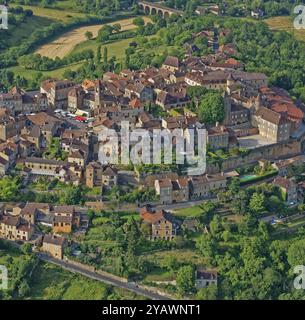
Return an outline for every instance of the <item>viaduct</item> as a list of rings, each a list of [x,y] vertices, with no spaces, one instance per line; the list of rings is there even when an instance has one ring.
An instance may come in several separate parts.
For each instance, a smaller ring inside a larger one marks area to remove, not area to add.
[[[163,18],[165,18],[165,19],[174,14],[179,15],[183,15],[183,11],[178,10],[166,7],[161,4],[157,3],[153,3],[145,1],[139,1],[138,4],[140,9],[147,15],[158,15]]]

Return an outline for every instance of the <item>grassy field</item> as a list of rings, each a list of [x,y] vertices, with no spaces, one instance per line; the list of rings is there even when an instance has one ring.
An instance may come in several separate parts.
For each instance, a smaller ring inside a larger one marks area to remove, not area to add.
[[[143,255],[144,259],[155,265],[154,269],[146,276],[144,280],[149,281],[170,281],[175,280],[175,275],[162,266],[164,264],[164,260],[170,257],[176,259],[178,265],[188,264],[191,260],[195,264],[202,265],[206,264],[204,258],[192,250],[190,249],[180,249],[176,250],[167,250]]]
[[[101,46],[101,50],[103,53],[103,48],[107,46],[108,52],[108,56],[110,57],[114,56],[116,57],[118,62],[123,62],[123,61],[125,57],[125,51],[129,46],[129,45],[133,40],[134,42],[134,38],[130,38],[132,39],[125,39],[111,42]],[[92,40],[88,40],[81,43],[75,46],[71,53],[75,53],[80,52],[86,49],[90,49],[96,52],[99,45],[99,43],[94,39]],[[151,49],[156,53],[160,54],[163,53],[166,49],[173,48],[171,47],[167,47],[164,45]],[[149,36],[146,38],[150,39],[156,36]]]
[[[71,18],[76,17],[82,17],[87,16],[83,13],[77,12],[71,9],[69,9],[69,13],[59,7],[58,9],[49,8],[45,8],[37,6],[21,5],[25,9],[29,9],[33,11],[34,16],[36,16],[50,19],[51,20],[57,20],[62,22],[66,22],[70,20]],[[15,4],[10,4],[11,7],[18,6]],[[67,1],[63,1],[63,3],[65,2]]]
[[[112,42],[105,45],[102,45],[102,53],[104,47],[107,47],[108,51],[108,56],[116,56],[118,62],[123,60],[125,56],[125,51],[127,47],[128,49],[129,43],[133,40],[131,39],[124,39],[118,41]],[[90,49],[96,52],[98,45],[97,41],[93,40],[89,40],[76,45],[72,52],[73,53],[80,52],[86,49]]]
[[[40,47],[39,49],[35,52],[48,57],[53,58],[57,56],[61,58],[65,57],[67,54],[71,53],[76,45],[80,45],[84,50],[83,43],[86,39],[85,34],[88,31],[92,32],[94,38],[96,37],[103,24],[96,25],[88,26],[76,28],[71,31],[65,33],[53,41]],[[115,21],[109,25],[117,24],[121,24],[121,31],[125,31],[134,29],[136,27],[133,23],[133,18],[126,19]],[[146,23],[152,20],[147,17],[143,17]]]
[[[282,16],[278,17],[275,17],[264,20],[270,28],[272,30],[278,31],[279,30],[283,30],[289,32],[293,34],[297,40],[301,41],[305,41],[305,31],[304,29],[298,30],[295,29],[293,25],[293,18],[288,16]]]
[[[28,80],[34,80],[37,75],[41,73],[44,77],[48,78],[52,78],[63,79],[63,75],[65,71],[69,69],[69,70],[76,71],[82,64],[82,62],[78,62],[80,63],[76,63],[69,65],[65,66],[61,68],[50,71],[44,71],[28,70],[21,66],[17,66],[9,68],[7,69],[12,71],[17,75],[19,75],[26,78]]]
[[[192,217],[197,217],[201,216],[203,211],[200,206],[192,206],[192,207],[180,209],[176,210],[173,212],[175,216],[183,218]]]

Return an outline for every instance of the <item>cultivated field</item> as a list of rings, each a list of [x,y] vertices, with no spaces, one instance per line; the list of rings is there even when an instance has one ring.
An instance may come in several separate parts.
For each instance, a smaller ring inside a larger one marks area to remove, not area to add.
[[[37,53],[48,57],[53,58],[57,57],[62,58],[68,54],[72,51],[74,47],[82,42],[86,41],[85,33],[88,31],[92,32],[94,37],[96,37],[103,24],[98,24],[100,25],[96,25],[81,27],[77,28],[60,36],[60,37],[53,41],[47,44],[40,47],[36,52]],[[119,20],[109,24],[120,24],[122,29],[120,30],[123,31],[130,30],[135,28],[133,22],[133,18],[128,19]],[[151,20],[147,17],[143,17],[146,23]]]
[[[295,29],[293,25],[293,18],[292,18],[288,16],[282,16],[280,17],[275,17],[264,20],[270,28],[272,30],[281,30],[289,32],[293,34],[297,40],[301,41],[305,41],[305,31],[304,29],[298,30]]]

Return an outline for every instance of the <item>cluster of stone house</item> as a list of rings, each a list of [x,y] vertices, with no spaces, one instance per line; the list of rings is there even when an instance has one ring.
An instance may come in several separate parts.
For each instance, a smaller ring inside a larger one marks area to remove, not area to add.
[[[44,81],[41,85],[40,92],[25,92],[18,88],[13,88],[10,92],[0,95],[0,106],[8,112],[0,124],[0,139],[4,140],[19,135],[23,140],[23,144],[35,143],[31,146],[32,150],[44,146],[44,140],[49,141],[65,123],[51,118],[52,115],[45,116],[44,111],[50,112],[56,109],[63,109],[79,115],[95,119],[91,126],[95,134],[107,129],[119,128],[120,122],[126,120],[130,122],[132,126],[149,129],[164,127],[164,119],[154,118],[151,111],[156,105],[168,112],[175,109],[177,115],[168,115],[167,122],[177,126],[181,123],[181,118],[185,118],[184,125],[188,125],[188,120],[196,118],[196,114],[192,113],[188,108],[191,100],[187,93],[187,88],[191,86],[198,86],[219,91],[223,93],[225,104],[225,118],[224,122],[214,127],[206,125],[209,135],[208,139],[211,146],[217,149],[225,149],[238,145],[237,137],[258,134],[269,141],[275,143],[289,140],[291,136],[301,126],[304,116],[301,106],[297,106],[285,91],[276,88],[268,89],[268,79],[265,74],[247,72],[243,71],[243,64],[231,56],[237,55],[236,47],[232,44],[222,45],[217,53],[201,57],[188,55],[181,61],[176,57],[168,56],[159,70],[152,67],[139,71],[123,70],[118,74],[108,72],[99,80],[85,80],[80,85],[67,80],[61,81],[52,79]],[[24,125],[16,115],[25,115],[30,112],[38,112],[38,115],[28,115],[24,121],[29,121],[31,125]],[[204,30],[193,37],[212,37],[208,30]],[[222,29],[223,34],[229,32]],[[76,158],[82,156],[75,153]]]
[[[305,131],[303,123],[305,107],[301,103],[293,101],[287,92],[278,88],[269,88],[267,75],[260,73],[246,72],[242,63],[237,60],[238,54],[235,44],[221,45],[217,53],[201,57],[193,55],[190,51],[196,52],[196,47],[190,43],[184,59],[168,55],[160,68],[150,67],[139,71],[123,70],[118,74],[110,72],[105,73],[102,79],[93,80],[87,79],[77,84],[71,81],[51,79],[42,82],[39,92],[26,92],[16,87],[5,93],[0,94],[0,176],[7,175],[16,164],[23,164],[22,174],[28,179],[35,179],[42,176],[75,185],[85,184],[89,188],[100,187],[110,188],[119,184],[119,173],[117,167],[98,162],[98,154],[101,150],[110,157],[116,151],[112,141],[108,136],[101,138],[103,132],[111,130],[120,131],[122,121],[129,121],[131,129],[142,128],[151,132],[155,129],[166,129],[170,131],[177,129],[185,130],[185,137],[189,138],[187,129],[207,129],[207,142],[212,151],[239,147],[242,138],[255,136],[269,144],[279,144],[288,142],[293,138],[299,139]],[[152,184],[160,198],[160,204],[169,204],[210,197],[213,192],[226,188],[227,176],[219,169],[217,174],[206,174],[191,177],[183,176],[172,178],[164,177],[156,178]],[[192,101],[188,93],[188,88],[196,86],[218,91],[223,95],[225,118],[222,123],[208,124],[200,122],[197,112],[189,108],[191,103],[198,107],[200,101]],[[54,138],[59,140],[61,155],[52,158],[46,153],[49,146],[54,142]],[[69,230],[71,216],[67,213],[56,216],[60,228]],[[215,33],[210,30],[203,30],[192,37],[206,38],[211,42]],[[66,114],[70,113],[87,118],[88,122],[81,125]],[[275,181],[287,189],[290,185],[281,181]],[[57,109],[65,111],[66,116],[58,114]],[[228,30],[221,30],[222,35],[227,35]],[[288,191],[288,202],[293,202]],[[281,162],[273,165],[285,167]],[[284,168],[280,175],[285,179]],[[121,140],[118,150],[121,152]]]
[[[164,178],[166,179],[155,180],[155,186],[156,194],[159,195],[161,204],[171,204],[181,202],[185,202],[190,200],[194,200],[205,199],[210,197],[214,191],[224,190],[226,188],[228,176],[224,173],[212,175],[206,174],[198,176],[186,177],[180,177],[176,179]]]
[[[61,205],[55,206],[45,203],[27,203],[25,204],[17,204],[11,208],[2,207],[0,211],[0,238],[15,241],[39,243],[42,251],[46,252],[56,258],[62,259],[64,249],[67,244],[67,235],[80,228],[84,221],[81,212],[79,212],[75,206]],[[50,228],[51,232],[50,234],[45,234],[38,229],[37,224]]]

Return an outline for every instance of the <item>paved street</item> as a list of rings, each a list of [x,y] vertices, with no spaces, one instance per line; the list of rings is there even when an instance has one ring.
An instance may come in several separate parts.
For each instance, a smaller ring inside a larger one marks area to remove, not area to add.
[[[146,297],[152,300],[171,300],[169,297],[160,295],[155,293],[148,290],[143,289],[139,287],[134,283],[130,282],[126,283],[113,278],[110,276],[102,275],[92,272],[80,267],[64,261],[55,259],[48,256],[40,253],[36,255],[42,260],[54,264],[63,268],[71,272],[80,274],[86,277],[117,287],[128,290],[135,293]]]

